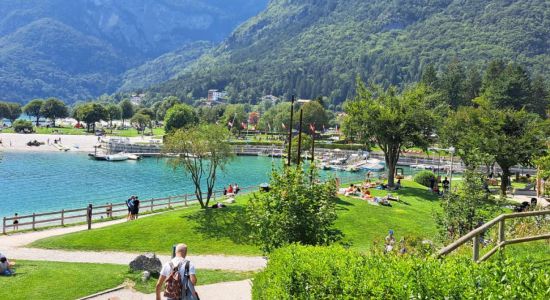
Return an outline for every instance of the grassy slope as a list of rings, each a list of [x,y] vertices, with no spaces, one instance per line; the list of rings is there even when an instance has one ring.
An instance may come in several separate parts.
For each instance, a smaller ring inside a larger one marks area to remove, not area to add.
[[[12,300],[25,299],[75,299],[120,285],[128,279],[136,282],[140,282],[141,275],[137,273],[129,273],[127,267],[122,265],[96,264],[68,263],[35,261],[17,261],[17,274],[12,277],[0,277],[0,299],[8,299]],[[214,270],[197,270],[198,284],[203,285],[221,282],[243,280],[253,277],[254,273],[250,272],[233,272]],[[134,288],[145,293],[152,293],[157,280],[153,279],[146,283],[138,283]],[[59,285],[61,281],[63,285]]]
[[[247,238],[247,230],[242,217],[244,205],[236,205],[224,210],[201,210],[197,207],[171,212],[154,217],[144,218],[137,221],[94,230],[89,232],[82,232],[41,240],[32,244],[33,247],[93,250],[147,251],[168,254],[173,244],[183,241],[189,245],[192,254],[261,255],[258,247],[250,244]],[[398,193],[405,203],[393,203],[393,207],[373,206],[359,199],[343,198],[338,205],[339,218],[335,226],[344,233],[346,242],[351,242],[354,248],[365,250],[369,248],[374,240],[381,241],[389,229],[394,229],[397,236],[432,237],[436,231],[435,224],[432,217],[433,210],[439,208],[436,198],[430,194],[423,188],[413,182],[405,182],[406,188]],[[237,199],[240,204],[245,202],[249,196],[242,196]],[[385,195],[386,191],[373,191],[374,195]]]
[[[260,255],[261,251],[247,240],[247,229],[243,222],[242,215],[245,203],[249,196],[242,196],[237,199],[240,204],[221,210],[202,211],[197,207],[170,212],[157,216],[141,219],[136,222],[131,222],[86,232],[81,232],[37,241],[31,246],[55,249],[112,250],[138,252],[151,251],[159,253],[169,254],[172,245],[182,241],[188,244],[192,254]],[[398,240],[402,237],[411,238],[425,238],[434,240],[437,231],[433,216],[440,208],[437,198],[420,185],[409,181],[403,181],[405,188],[397,193],[403,202],[392,202],[392,207],[376,206],[355,198],[343,197],[337,207],[339,217],[335,226],[345,234],[344,242],[350,244],[353,249],[365,251],[372,247],[374,243],[381,244],[389,229],[393,229]],[[550,256],[550,248],[546,242],[508,246],[506,253],[512,256],[526,258],[532,257],[539,260],[545,256]],[[463,246],[459,253],[470,256],[471,246]],[[372,190],[375,196],[387,195],[385,191]]]
[[[373,242],[382,242],[390,229],[394,229],[397,240],[404,236],[408,238],[415,237],[432,239],[436,234],[436,226],[433,217],[434,212],[439,210],[439,203],[437,197],[428,192],[425,188],[413,182],[406,181],[403,190],[393,193],[395,195],[399,195],[402,202],[391,202],[393,207],[379,206],[375,206],[359,199],[343,197],[341,203],[338,208],[339,217],[336,223],[338,229],[342,230],[346,236],[344,240],[352,243],[352,247],[363,251],[369,249],[373,244]],[[373,196],[385,196],[387,191],[372,190]]]

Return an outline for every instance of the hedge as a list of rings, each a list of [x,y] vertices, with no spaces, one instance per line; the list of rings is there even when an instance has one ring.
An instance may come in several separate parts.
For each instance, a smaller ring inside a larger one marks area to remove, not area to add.
[[[253,287],[253,299],[474,299],[550,299],[550,275],[543,265],[537,267],[533,264],[507,261],[494,257],[492,261],[479,264],[474,263],[467,257],[449,257],[442,260],[431,258],[377,254],[363,254],[340,247],[307,247],[294,245],[275,251],[269,258],[267,268],[256,276]]]
[[[422,170],[424,171],[421,171],[414,176],[414,180],[415,182],[427,187],[430,187],[430,180],[432,177],[435,181],[436,177],[435,175],[432,171],[426,170]]]

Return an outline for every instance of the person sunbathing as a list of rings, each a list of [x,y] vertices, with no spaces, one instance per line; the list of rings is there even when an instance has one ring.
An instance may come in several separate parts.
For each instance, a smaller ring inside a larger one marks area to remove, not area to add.
[[[373,195],[372,197],[370,190],[367,189],[363,194],[362,197],[362,199],[367,200],[371,200],[373,199]]]
[[[352,183],[349,188],[345,190],[344,196],[345,194],[345,196],[349,196],[355,194],[356,194],[357,191],[354,185]]]

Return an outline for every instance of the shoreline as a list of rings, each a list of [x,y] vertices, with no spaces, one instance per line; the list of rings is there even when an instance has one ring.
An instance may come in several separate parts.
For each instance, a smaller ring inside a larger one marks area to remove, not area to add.
[[[65,152],[55,147],[54,140],[61,140],[59,144],[66,148],[70,149],[66,152],[93,153],[98,143],[115,137],[99,137],[92,135],[73,135],[51,134],[29,134],[7,133],[0,133],[0,151],[13,152]],[[132,142],[144,142],[153,138],[133,137],[128,139]],[[45,144],[38,146],[27,146],[27,142],[35,140]]]

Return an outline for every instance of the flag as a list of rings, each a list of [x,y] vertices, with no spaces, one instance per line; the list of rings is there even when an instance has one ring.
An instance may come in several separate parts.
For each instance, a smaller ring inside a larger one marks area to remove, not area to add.
[[[266,124],[268,125],[268,128],[271,133],[271,128],[270,123]]]
[[[285,124],[283,122],[282,124],[282,128],[286,130],[287,128]]]
[[[323,125],[323,132],[327,131],[326,130],[325,125]]]
[[[244,122],[242,122],[241,125],[243,129],[246,129],[247,127],[246,123]]]
[[[311,132],[314,133],[315,133],[315,125],[314,124],[310,124],[309,127]]]
[[[233,122],[229,121],[228,124],[229,127],[233,128]]]
[[[336,127],[336,132],[339,132],[339,129],[337,124]]]

